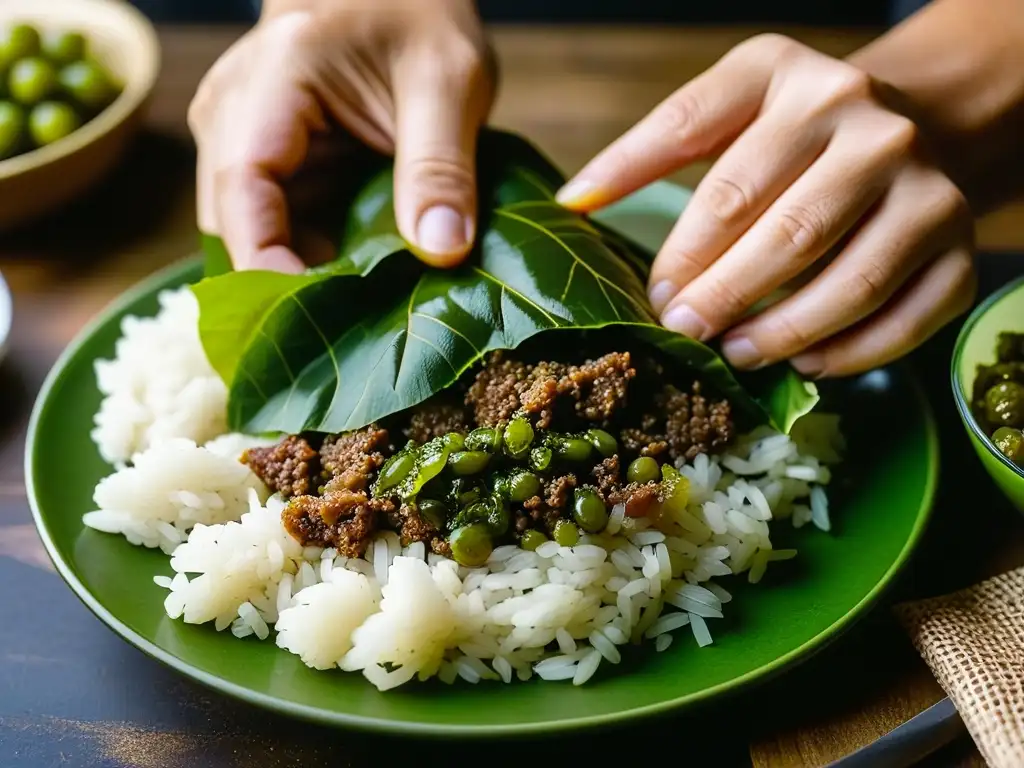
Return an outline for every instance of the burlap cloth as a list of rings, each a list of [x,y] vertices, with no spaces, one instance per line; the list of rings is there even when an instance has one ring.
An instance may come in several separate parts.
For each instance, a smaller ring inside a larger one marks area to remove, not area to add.
[[[917,649],[955,705],[983,756],[994,768],[1024,768],[1024,568],[1019,568],[951,595],[899,605],[894,609]]]

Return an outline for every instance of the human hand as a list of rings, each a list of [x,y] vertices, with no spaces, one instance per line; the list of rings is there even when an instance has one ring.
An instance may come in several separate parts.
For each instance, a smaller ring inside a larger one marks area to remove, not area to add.
[[[335,151],[338,137],[327,132],[332,121],[374,150],[395,155],[395,212],[399,229],[424,261],[439,266],[453,266],[465,256],[473,242],[476,218],[475,149],[478,129],[487,117],[494,95],[494,72],[475,7],[471,0],[266,0],[261,21],[218,60],[203,79],[189,110],[189,124],[198,146],[197,202],[200,229],[222,237],[236,268],[301,272],[305,266],[296,253],[287,183],[312,160],[327,138],[327,155]]]
[[[696,160],[721,154],[700,185],[653,263],[649,285],[650,301],[666,327],[704,341],[724,333],[722,352],[737,368],[755,368],[788,358],[800,372],[813,377],[848,375],[887,363],[911,350],[971,305],[976,288],[972,254],[974,221],[962,193],[940,170],[923,158],[917,125],[882,102],[879,85],[859,69],[778,35],[763,35],[738,45],[706,72],[681,88],[588,164],[559,194],[559,202],[578,211],[592,211]],[[794,293],[760,313],[749,314],[756,304],[795,278],[819,268],[838,249],[836,257]]]

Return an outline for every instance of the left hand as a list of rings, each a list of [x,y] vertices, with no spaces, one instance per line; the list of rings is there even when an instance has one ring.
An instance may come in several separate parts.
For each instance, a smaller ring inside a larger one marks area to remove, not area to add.
[[[788,359],[803,374],[813,377],[848,375],[882,365],[906,354],[971,305],[977,285],[973,268],[973,218],[963,195],[945,174],[921,155],[919,127],[879,99],[877,84],[863,71],[778,35],[762,35],[740,44],[702,75],[681,88],[593,160],[559,194],[560,203],[579,211],[595,210],[695,160],[722,153],[704,179],[653,263],[649,286],[650,299],[664,326],[704,341],[724,333],[722,352],[735,367],[749,369]],[[797,291],[757,315],[749,314],[754,306],[803,273],[805,278],[839,247],[837,256]]]

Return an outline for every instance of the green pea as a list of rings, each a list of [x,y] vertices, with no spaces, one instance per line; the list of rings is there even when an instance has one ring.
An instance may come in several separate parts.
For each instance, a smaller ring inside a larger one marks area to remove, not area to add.
[[[469,451],[483,451],[489,453],[495,453],[500,450],[502,438],[500,430],[493,428],[478,428],[471,431],[465,440],[465,448]]]
[[[112,102],[117,95],[117,89],[105,71],[93,62],[77,61],[64,67],[59,74],[59,82],[64,91],[79,105],[93,112],[97,112]]]
[[[534,438],[534,429],[527,419],[520,417],[516,417],[509,422],[504,431],[504,440],[506,452],[515,458],[524,455],[529,448]]]
[[[40,52],[40,39],[39,34],[35,28],[26,24],[15,24],[0,32],[0,69],[4,69],[9,65],[20,59],[35,56]]]
[[[611,434],[606,431],[599,429],[592,429],[585,432],[585,437],[590,443],[603,457],[608,458],[616,454],[618,449],[617,441]]]
[[[85,57],[86,42],[84,36],[78,32],[64,32],[51,32],[44,34],[42,41],[42,53],[55,64],[64,65],[72,63]]]
[[[508,495],[511,500],[517,502],[523,502],[537,495],[540,490],[540,480],[534,473],[523,470],[519,470],[510,477],[509,482],[509,490]]]
[[[486,467],[490,460],[490,454],[483,451],[466,450],[450,454],[448,463],[454,473],[463,476],[475,474],[482,472]]]
[[[587,460],[590,456],[592,451],[592,447],[590,443],[583,439],[577,438],[563,438],[555,441],[554,446],[559,458],[572,462],[582,462]]]
[[[390,458],[381,469],[374,487],[375,495],[398,486],[411,473],[416,464],[416,454],[403,451]]]
[[[22,104],[30,106],[45,100],[57,89],[57,74],[55,68],[47,60],[37,57],[31,57],[19,60],[12,66],[8,75],[8,86],[11,97]]]
[[[433,499],[419,499],[417,505],[420,515],[435,528],[442,531],[445,527],[448,511],[446,506],[443,502]]]
[[[529,464],[531,468],[537,471],[544,471],[549,467],[552,460],[553,454],[551,449],[547,447],[538,447],[531,450],[529,456]]]
[[[16,154],[21,145],[25,123],[25,115],[21,107],[11,102],[5,101],[0,101],[0,160]]]
[[[455,432],[451,432],[444,435],[443,440],[445,446],[452,452],[456,452],[464,450],[465,446],[465,439],[462,434]]]
[[[33,142],[38,146],[44,146],[52,143],[70,134],[81,125],[80,119],[72,107],[63,102],[41,102],[33,108],[29,117],[29,129]]]
[[[631,462],[627,470],[627,481],[631,483],[647,483],[655,481],[660,477],[660,473],[659,466],[656,460],[650,457],[640,457]]]
[[[534,551],[542,544],[549,540],[542,532],[534,529],[529,529],[522,534],[520,541],[520,546],[523,550]]]
[[[449,538],[453,559],[461,565],[468,567],[478,567],[485,563],[493,550],[493,546],[489,530],[485,524],[479,523],[473,523],[454,529]]]
[[[1020,463],[1024,458],[1024,434],[1021,430],[1008,427],[1001,427],[995,431],[992,437],[993,441],[999,450],[1011,460]]]
[[[554,539],[560,546],[569,547],[575,546],[579,540],[579,531],[576,525],[569,521],[565,520],[560,520],[554,525],[553,536]]]
[[[604,529],[608,521],[608,515],[606,507],[599,495],[593,489],[581,488],[575,490],[574,499],[573,517],[580,528],[590,533],[597,533]]]

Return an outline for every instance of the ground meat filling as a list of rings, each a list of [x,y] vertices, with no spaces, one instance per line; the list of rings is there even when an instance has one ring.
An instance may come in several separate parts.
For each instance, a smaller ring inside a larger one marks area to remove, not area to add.
[[[398,531],[403,546],[422,541],[433,553],[452,556],[447,530],[439,529],[438,503],[448,526],[464,502],[446,472],[421,489],[419,497],[404,499],[394,492],[375,498],[372,486],[385,462],[398,452],[389,435],[400,435],[418,445],[455,432],[464,436],[477,427],[500,428],[514,418],[526,417],[535,428],[534,446],[551,445],[543,440],[586,440],[587,429],[597,428],[608,433],[601,439],[612,442],[613,455],[600,455],[596,443],[590,458],[566,465],[564,458],[533,472],[540,489],[525,501],[507,504],[512,538],[534,529],[552,537],[559,521],[572,520],[575,496],[579,488],[593,489],[610,510],[621,503],[629,517],[642,517],[660,500],[661,484],[647,475],[635,475],[648,482],[627,482],[627,467],[640,456],[673,463],[723,449],[735,436],[730,402],[705,395],[697,381],[682,389],[665,382],[666,372],[654,358],[644,357],[635,363],[628,352],[613,352],[578,364],[544,361],[529,363],[496,352],[468,381],[390,421],[343,435],[286,437],[276,446],[248,450],[243,459],[271,490],[290,500],[282,516],[288,532],[305,545],[332,547],[347,556],[362,556],[375,533],[382,528]],[[523,466],[524,459],[511,460],[499,451],[486,470],[469,484],[485,482],[484,495],[498,493],[496,476]],[[434,506],[427,518],[417,506],[425,497]]]
[[[263,448],[251,448],[243,454],[242,459],[272,492],[280,493],[284,498],[304,495],[316,490],[315,480],[320,474],[320,454],[301,436],[294,435],[287,437],[276,445]]]
[[[589,422],[606,423],[625,404],[629,381],[637,374],[630,364],[630,354],[614,352],[580,365],[570,365],[554,362],[540,362],[532,365],[505,359],[501,352],[496,352],[477,375],[466,396],[466,404],[473,409],[475,420],[479,426],[494,426],[509,419],[520,410],[535,418],[536,427],[549,429],[561,404],[571,405],[574,415]]]

